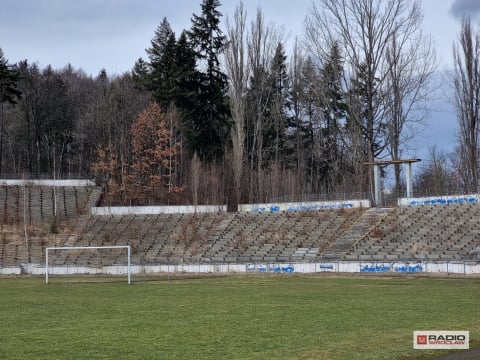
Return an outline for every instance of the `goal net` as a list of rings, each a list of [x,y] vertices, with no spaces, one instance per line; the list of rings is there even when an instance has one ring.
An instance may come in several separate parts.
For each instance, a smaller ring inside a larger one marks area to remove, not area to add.
[[[45,280],[47,285],[49,282],[49,278],[53,276],[60,277],[70,277],[87,275],[108,277],[126,276],[129,285],[131,282],[131,250],[130,246],[65,246],[63,247],[47,247],[45,255]]]

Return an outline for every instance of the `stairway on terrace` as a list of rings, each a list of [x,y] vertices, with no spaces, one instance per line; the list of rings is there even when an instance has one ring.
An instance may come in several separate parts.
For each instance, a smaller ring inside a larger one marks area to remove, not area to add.
[[[360,241],[368,235],[377,225],[380,221],[389,215],[392,209],[388,208],[370,208],[361,214],[359,218],[334,241],[330,245],[324,252],[322,255],[322,259],[328,259],[341,260],[351,247],[356,243]]]

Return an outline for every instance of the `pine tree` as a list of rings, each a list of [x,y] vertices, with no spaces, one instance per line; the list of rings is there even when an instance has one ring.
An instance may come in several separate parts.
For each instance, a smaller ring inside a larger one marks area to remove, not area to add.
[[[171,28],[171,27],[166,17],[163,17],[162,21],[155,31],[154,37],[151,41],[151,47],[146,50],[150,60],[150,64],[156,63],[160,61],[164,54],[165,48],[167,45],[167,43],[172,35],[175,35]]]
[[[199,92],[200,75],[196,68],[196,58],[195,53],[188,40],[186,32],[183,31],[177,43],[175,55],[176,61],[176,66],[174,76],[175,80],[174,95],[174,102],[181,116],[182,128],[184,134],[188,141],[187,145],[193,154],[196,149],[190,144],[195,144],[200,141],[197,136],[196,128],[191,126],[194,122],[197,115],[197,111],[201,106],[197,96]]]
[[[289,106],[288,97],[288,77],[286,69],[286,57],[282,43],[278,43],[273,57],[268,80],[269,84],[267,91],[269,92],[266,113],[264,136],[264,147],[267,154],[265,161],[274,161],[275,165],[279,165],[280,158],[283,154],[285,149],[284,144],[286,137],[286,130],[288,126],[288,122],[287,111]]]
[[[19,74],[15,66],[9,65],[7,59],[5,59],[2,49],[0,47],[0,99],[2,103],[7,102],[15,105],[17,99],[21,94],[17,87],[17,82],[19,79]]]
[[[368,90],[370,86],[368,70],[366,64],[360,64],[356,69],[354,76],[351,80],[352,85],[349,96],[349,109],[347,119],[347,127],[353,134],[360,135],[362,139],[363,153],[365,157],[364,161],[375,159],[385,148],[386,129],[385,124],[379,121],[372,122],[370,114],[372,111],[370,104],[370,97],[373,97],[373,102],[381,102],[377,93],[370,94]],[[377,80],[374,80],[374,85],[376,84]]]
[[[321,180],[322,184],[327,191],[334,190],[334,186],[343,171],[341,161],[341,155],[339,146],[340,140],[340,122],[346,118],[348,107],[345,99],[345,95],[342,88],[343,68],[342,58],[338,44],[334,43],[331,48],[330,52],[320,73],[322,84],[322,96],[321,102],[323,122],[321,138],[322,144],[322,167]]]
[[[174,92],[176,79],[175,78],[177,66],[176,53],[176,42],[174,34],[171,32],[163,47],[162,55],[156,60],[151,62],[151,70],[147,87],[152,91],[153,99],[161,106],[163,111],[165,112],[174,100]]]
[[[343,67],[342,59],[338,43],[334,43],[330,49],[330,53],[321,71],[321,76],[324,90],[323,91],[323,102],[324,116],[326,120],[327,128],[329,128],[331,133],[335,132],[338,128],[339,124],[338,125],[339,120],[345,118],[348,108],[345,98],[344,90],[342,89]]]
[[[132,77],[136,84],[141,88],[145,88],[148,86],[149,68],[149,64],[141,57],[137,59],[131,72]]]
[[[203,0],[201,7],[203,13],[199,16],[194,14],[192,20],[192,26],[188,34],[191,43],[199,62],[205,65],[205,69],[199,72],[199,85],[197,94],[198,102],[198,107],[195,118],[189,119],[193,122],[187,125],[190,129],[187,139],[191,153],[197,153],[202,160],[211,161],[218,159],[223,155],[229,127],[228,117],[229,113],[228,104],[226,97],[228,89],[227,77],[220,69],[219,55],[224,51],[225,38],[220,28],[220,19],[222,15],[217,9],[220,5],[219,0]]]
[[[0,108],[1,106],[0,115],[0,174],[3,170],[3,151],[5,122],[4,115],[4,103],[15,104],[17,99],[21,94],[17,87],[17,82],[19,78],[19,74],[15,67],[10,66],[4,56],[2,49],[0,47]]]

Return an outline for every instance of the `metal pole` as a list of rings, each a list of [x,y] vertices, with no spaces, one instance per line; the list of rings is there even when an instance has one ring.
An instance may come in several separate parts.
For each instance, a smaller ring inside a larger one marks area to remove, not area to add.
[[[46,284],[48,284],[48,250],[50,249],[46,248],[46,262],[45,266],[46,272]]]
[[[374,188],[375,202],[377,207],[381,207],[381,192],[380,171],[379,165],[375,164],[374,165]]]
[[[128,283],[130,286],[131,282],[131,260],[130,262],[131,254],[131,248],[132,247],[128,246],[128,266],[127,270],[128,274]]]
[[[413,197],[413,186],[412,167],[412,163],[407,163],[406,172],[406,178],[407,192],[406,197],[409,198]]]

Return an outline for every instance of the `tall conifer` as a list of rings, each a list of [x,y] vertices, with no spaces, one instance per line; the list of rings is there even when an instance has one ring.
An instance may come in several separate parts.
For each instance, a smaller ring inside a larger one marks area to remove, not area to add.
[[[194,137],[188,139],[191,151],[197,153],[203,161],[212,161],[220,158],[223,154],[229,126],[228,107],[226,96],[228,88],[227,77],[220,69],[219,57],[224,51],[225,38],[220,28],[220,19],[222,15],[217,9],[220,5],[219,0],[203,0],[201,7],[202,11],[201,15],[193,15],[191,29],[188,33],[190,41],[194,50],[201,69],[199,73],[199,85],[197,94],[198,102],[198,108],[195,116],[189,126],[196,133]]]

